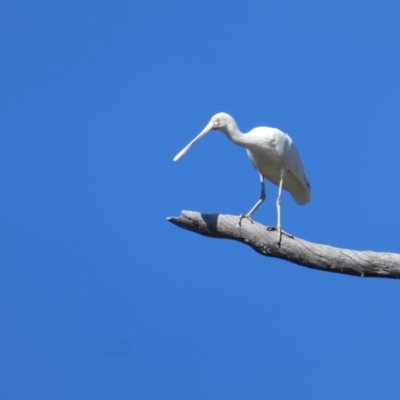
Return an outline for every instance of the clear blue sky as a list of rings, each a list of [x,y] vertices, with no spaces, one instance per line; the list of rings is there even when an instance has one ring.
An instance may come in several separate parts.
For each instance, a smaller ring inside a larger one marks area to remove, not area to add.
[[[204,127],[212,115],[223,110],[233,115],[243,132],[260,125],[277,127],[293,136],[313,186],[311,204],[298,207],[287,193],[283,199],[283,228],[307,240],[354,249],[400,252],[400,161],[399,157],[400,135],[400,3],[396,1],[197,1],[29,2],[4,0],[0,7],[0,233],[0,399],[398,399],[400,395],[400,281],[365,279],[319,272],[261,256],[242,244],[205,238],[173,226],[165,220],[183,209],[236,214],[247,212],[259,196],[259,179],[244,150],[230,143],[222,133],[214,132],[203,139],[178,163],[171,162],[175,154]],[[267,183],[267,200],[254,216],[257,221],[271,226],[276,223],[276,187]]]

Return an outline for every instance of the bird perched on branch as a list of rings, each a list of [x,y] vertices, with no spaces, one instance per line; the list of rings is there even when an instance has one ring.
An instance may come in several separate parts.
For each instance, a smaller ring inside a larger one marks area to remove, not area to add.
[[[178,161],[191,147],[196,142],[212,130],[217,130],[221,131],[233,142],[238,145],[247,149],[248,156],[256,169],[259,173],[261,185],[261,194],[260,198],[247,214],[240,215],[239,225],[244,218],[251,221],[252,215],[263,202],[266,198],[265,183],[265,178],[271,182],[278,186],[278,197],[276,202],[277,208],[277,228],[279,235],[278,244],[280,244],[282,235],[281,220],[282,188],[290,193],[297,204],[304,205],[310,201],[310,184],[305,172],[300,156],[291,137],[278,129],[269,127],[257,127],[246,133],[241,133],[233,117],[225,113],[218,113],[212,117],[207,125],[200,134],[196,137],[182,150],[175,156],[174,161]]]

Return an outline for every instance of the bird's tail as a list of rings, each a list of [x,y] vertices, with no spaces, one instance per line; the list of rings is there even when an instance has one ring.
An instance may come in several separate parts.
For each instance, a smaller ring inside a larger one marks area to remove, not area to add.
[[[304,179],[304,183],[298,180],[296,181],[292,181],[291,184],[288,181],[289,185],[288,190],[289,191],[296,202],[296,203],[300,205],[304,205],[311,201],[311,184],[307,177],[305,175]]]

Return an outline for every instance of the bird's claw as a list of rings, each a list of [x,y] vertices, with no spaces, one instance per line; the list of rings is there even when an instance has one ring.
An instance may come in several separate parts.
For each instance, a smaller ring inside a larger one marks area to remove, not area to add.
[[[252,223],[253,223],[253,221],[250,216],[246,214],[247,215],[241,214],[239,217],[239,224],[240,228],[241,226],[242,219],[246,218],[248,220]]]
[[[280,246],[281,242],[282,235],[284,235],[288,237],[289,238],[294,239],[294,236],[282,230],[281,228],[277,227],[268,227],[267,230],[270,231],[275,231],[277,230],[279,235],[278,242],[278,246]]]

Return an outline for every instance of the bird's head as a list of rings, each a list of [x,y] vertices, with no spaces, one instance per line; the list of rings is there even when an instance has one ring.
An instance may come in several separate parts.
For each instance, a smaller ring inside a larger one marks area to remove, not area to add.
[[[224,131],[229,128],[232,124],[236,124],[234,120],[229,114],[223,112],[215,114],[211,119],[210,122],[213,122],[213,127],[211,129]]]
[[[192,145],[212,130],[220,130],[225,132],[232,123],[235,123],[232,117],[228,114],[222,112],[216,114],[211,118],[209,122],[200,134],[193,139],[189,144],[174,157],[174,161],[178,161],[189,149]]]

